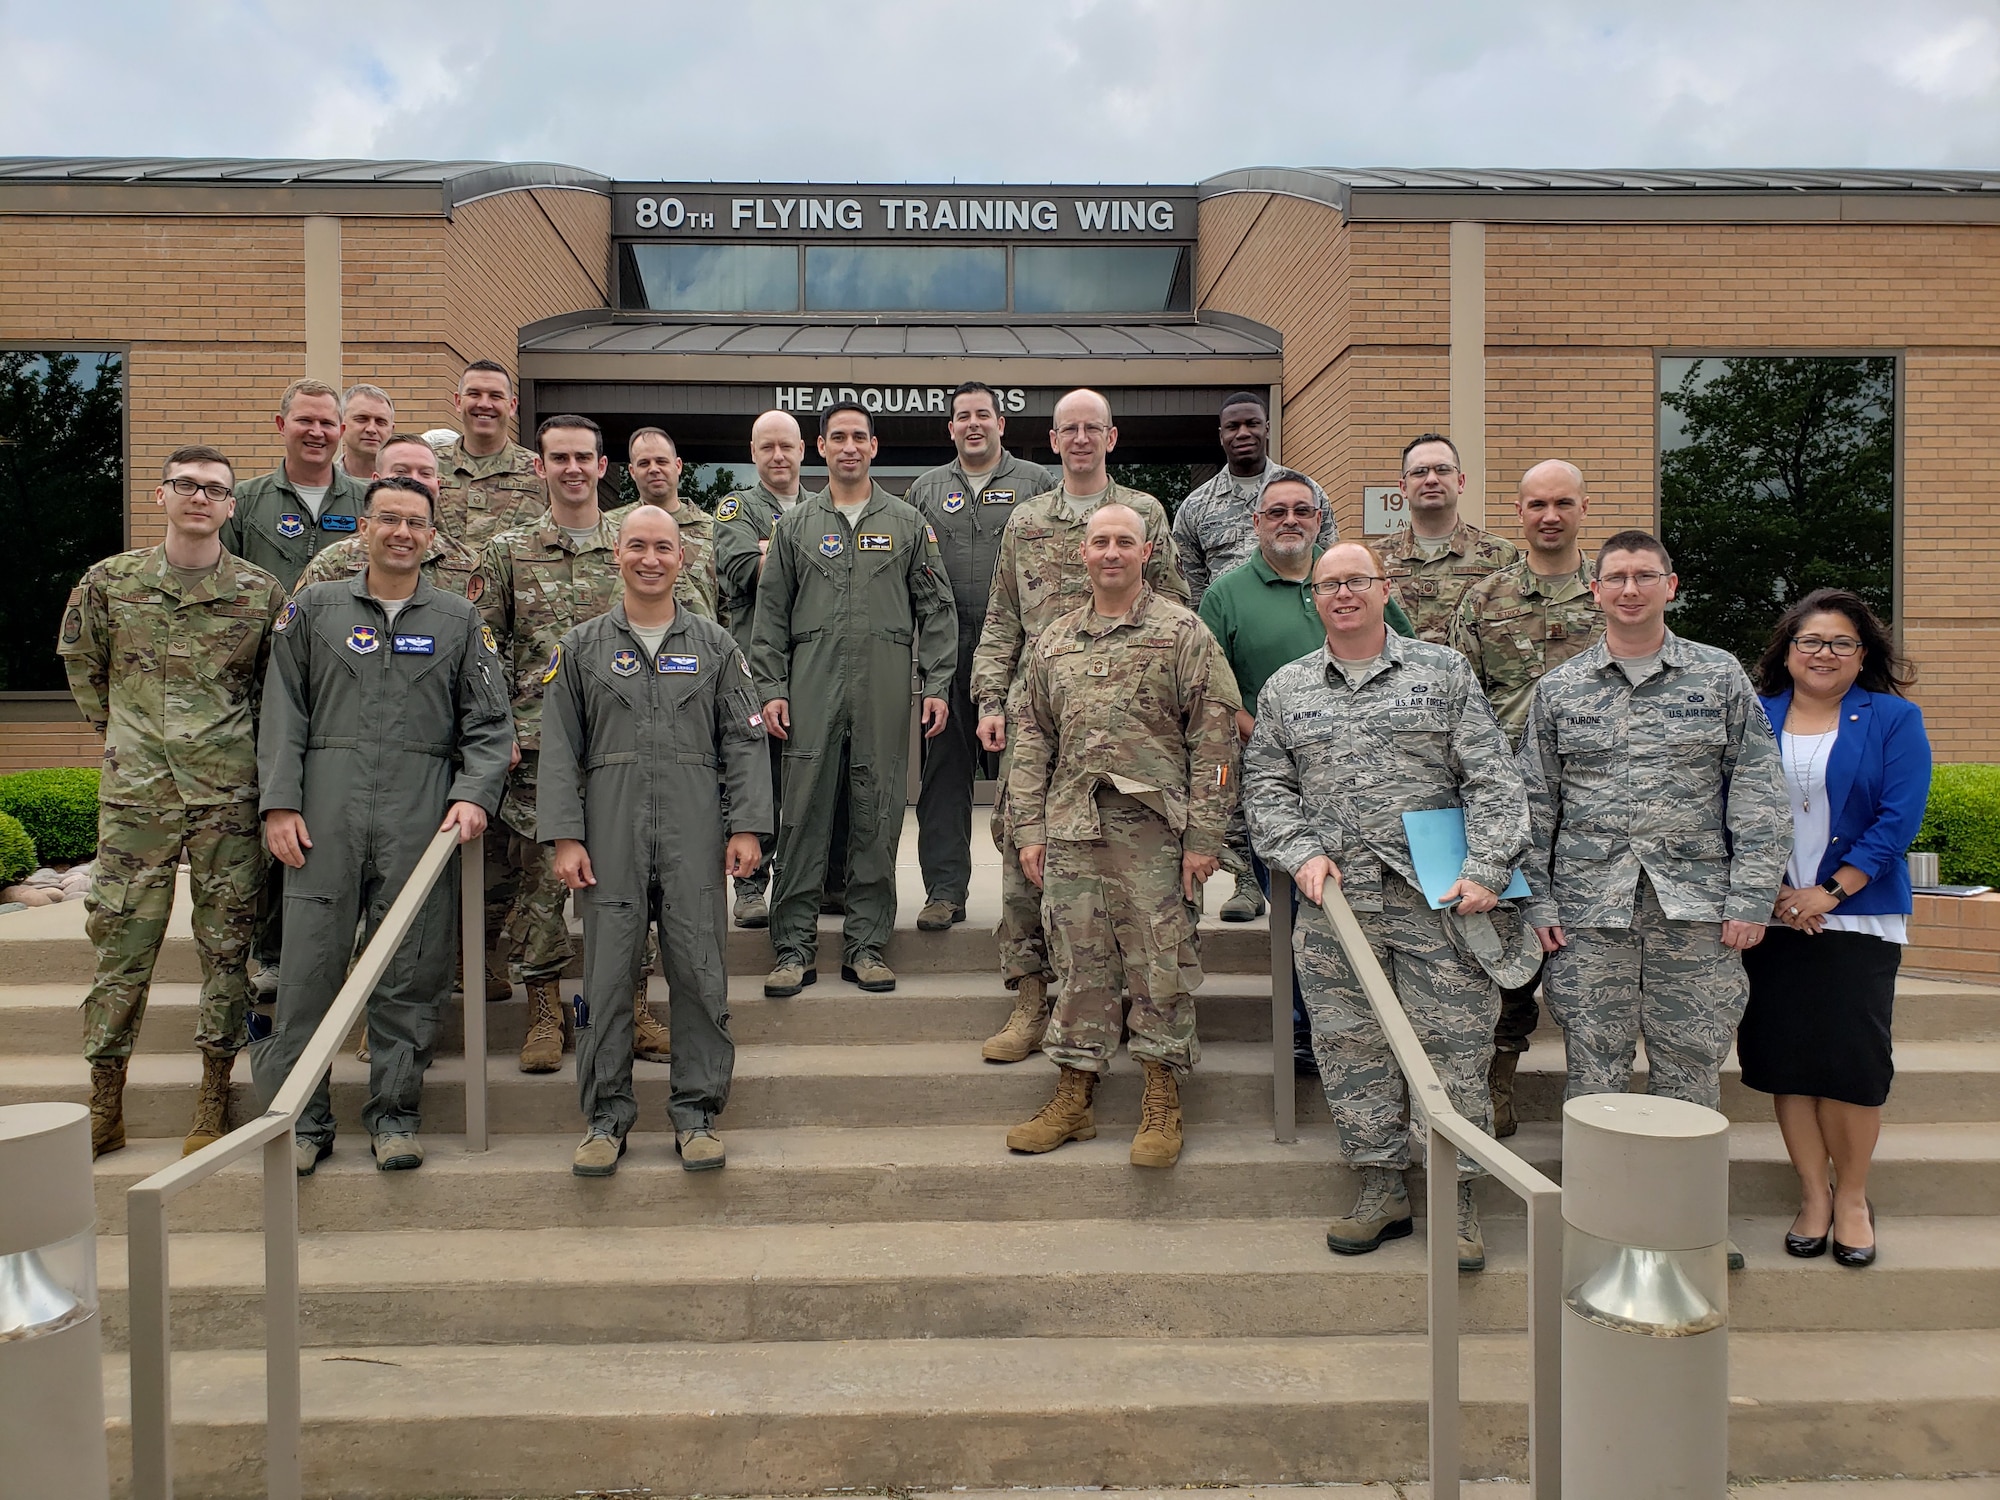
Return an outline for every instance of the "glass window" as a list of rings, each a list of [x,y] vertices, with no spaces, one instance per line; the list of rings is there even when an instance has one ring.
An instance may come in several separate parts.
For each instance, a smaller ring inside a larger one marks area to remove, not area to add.
[[[1145,245],[1139,246],[1023,247],[1015,251],[1014,280],[1014,311],[1022,313],[1094,313],[1186,311],[1192,304],[1187,268],[1188,252],[1185,247]]]
[[[796,312],[798,304],[798,250],[792,246],[766,245],[745,246],[647,243],[621,245],[625,306],[667,311],[753,312]]]
[[[948,247],[814,246],[806,249],[806,305],[808,311],[938,311],[997,312],[1006,310],[1006,250],[1002,247]]]
[[[1661,360],[1662,536],[1682,582],[1669,622],[1677,633],[1727,649],[1749,664],[1762,652],[1779,612],[1816,587],[1841,586],[1859,593],[1886,621],[1892,613],[1894,563],[1895,358],[1723,357]]]
[[[67,691],[67,678],[54,649],[68,593],[90,565],[125,548],[122,436],[122,355],[108,352],[50,352],[0,351],[0,533],[8,537],[11,558],[9,586],[0,592],[0,691],[29,692]]]

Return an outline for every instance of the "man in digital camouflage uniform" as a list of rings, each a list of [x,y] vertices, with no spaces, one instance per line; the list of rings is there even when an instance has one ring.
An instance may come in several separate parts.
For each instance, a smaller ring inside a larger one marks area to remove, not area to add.
[[[103,560],[88,571],[69,597],[57,645],[78,710],[106,740],[100,784],[99,844],[86,905],[86,931],[97,953],[96,975],[84,1003],[84,1054],[92,1066],[92,1153],[100,1155],[126,1143],[121,1097],[173,900],[177,864],[188,860],[194,937],[203,972],[196,1040],[203,1057],[203,1075],[184,1155],[229,1132],[229,1083],[249,1001],[247,962],[265,868],[257,817],[255,715],[283,590],[269,573],[228,553],[217,537],[233,510],[233,472],[224,454],[208,446],[179,448],[167,459],[155,499],[166,515],[165,542]]]
[[[747,654],[754,630],[758,589],[773,532],[780,518],[806,496],[800,476],[806,450],[797,420],[790,412],[771,410],[757,416],[751,430],[751,454],[757,482],[722,499],[715,516],[715,554],[723,624]],[[769,927],[770,909],[766,894],[775,846],[775,832],[761,839],[762,862],[752,873],[735,877],[733,920],[738,927],[757,930]],[[845,789],[838,791],[821,900],[822,913],[843,911],[849,819]],[[769,739],[774,799],[774,820],[782,817],[782,740]]]
[[[1485,963],[1504,968],[1506,956],[1492,916],[1529,839],[1522,779],[1508,745],[1464,658],[1448,647],[1400,637],[1383,623],[1388,594],[1383,562],[1368,546],[1347,542],[1328,549],[1313,573],[1314,601],[1326,632],[1322,651],[1281,668],[1263,684],[1245,768],[1245,806],[1254,846],[1262,858],[1293,873],[1302,897],[1293,943],[1323,1088],[1347,1160],[1361,1175],[1354,1206],[1328,1228],[1327,1244],[1336,1254],[1362,1254],[1413,1231],[1405,1174],[1413,1160],[1407,1083],[1321,903],[1330,880],[1343,892],[1456,1110],[1484,1130],[1491,1125],[1486,1080],[1499,993]],[[1420,887],[1402,814],[1462,807],[1468,853],[1442,900],[1457,903],[1453,913],[1433,909]],[[1470,1179],[1483,1169],[1462,1157],[1457,1233],[1460,1270],[1484,1269],[1484,1247]],[[1532,941],[1511,909],[1504,913],[1516,964],[1532,968]]]
[[[435,497],[412,479],[373,481],[364,503],[369,567],[349,581],[317,585],[287,605],[275,625],[258,732],[260,799],[267,848],[287,868],[286,956],[271,1033],[252,1043],[253,1077],[266,1107],[301,1057],[340,988],[354,949],[357,924],[376,930],[438,830],[455,827],[460,843],[481,836],[500,800],[514,737],[497,652],[473,605],[426,582],[419,571],[435,517]],[[420,1167],[421,1090],[449,989],[457,936],[455,879],[440,879],[366,1005],[371,1094],[361,1114],[379,1170]],[[296,1170],[305,1177],[331,1152],[335,1128],[327,1082],[322,1078],[295,1131]]]
[[[584,922],[585,974],[576,1020],[578,1082],[586,1133],[572,1160],[576,1176],[606,1176],[614,1172],[638,1113],[632,1083],[631,997],[643,972],[648,931],[657,926],[669,987],[674,1048],[670,1108],[678,1153],[687,1171],[721,1168],[726,1154],[713,1126],[727,1102],[735,1052],[729,1033],[723,877],[755,866],[772,807],[762,715],[744,656],[720,626],[678,605],[674,593],[683,555],[673,517],[644,504],[629,511],[617,538],[623,602],[564,635],[544,706],[537,836],[551,845],[558,877],[576,894]]]
[[[920,860],[927,899],[916,923],[920,930],[941,931],[964,919],[972,871],[971,844],[974,784],[985,757],[977,738],[977,712],[970,693],[971,672],[991,592],[991,585],[1006,525],[1021,504],[1053,486],[1045,467],[1013,456],[1002,445],[1006,425],[999,396],[986,384],[971,380],[950,393],[948,428],[957,453],[953,461],[919,475],[905,496],[935,530],[957,609],[959,650],[946,731],[924,744],[921,788],[917,806]]]
[[[1054,620],[1088,603],[1092,594],[1081,550],[1088,519],[1105,504],[1122,504],[1141,516],[1151,552],[1144,566],[1145,582],[1157,595],[1186,604],[1186,585],[1177,565],[1166,512],[1155,497],[1117,485],[1108,474],[1108,458],[1118,438],[1108,402],[1096,391],[1079,389],[1057,400],[1049,438],[1064,467],[1060,485],[1017,507],[1002,537],[979,643],[974,657],[970,691],[979,713],[978,736],[983,749],[998,754],[1008,749],[1010,721],[1018,721],[1026,666],[1037,638]],[[1050,1013],[1048,987],[1055,977],[1044,927],[1040,889],[1023,874],[1009,816],[1009,760],[1002,756],[991,831],[1001,855],[1001,915],[997,929],[1003,978],[1017,999],[1006,1024],[982,1048],[987,1062],[1020,1062],[1040,1046]]]
[[[1532,467],[1521,479],[1516,502],[1527,545],[1526,555],[1465,590],[1453,621],[1449,644],[1466,656],[1502,727],[1518,751],[1536,684],[1550,671],[1586,649],[1601,633],[1603,618],[1590,588],[1591,570],[1577,539],[1590,504],[1581,470],[1563,460],[1547,460]],[[1503,990],[1489,1082],[1496,1138],[1510,1137],[1519,1128],[1513,1086],[1517,1068],[1541,1019],[1535,995],[1542,975],[1539,968],[1524,984]]]
[[[1236,789],[1239,761],[1237,687],[1215,638],[1193,612],[1146,586],[1146,521],[1130,506],[1114,503],[1097,508],[1086,524],[1081,556],[1092,587],[1089,605],[1062,615],[1039,634],[1026,668],[1010,768],[1009,797],[1020,860],[1028,881],[1042,888],[1062,987],[1042,1048],[1060,1071],[1051,1103],[1006,1136],[1010,1150],[1037,1154],[1097,1134],[1092,1099],[1127,1023],[1120,991],[1130,991],[1130,1052],[1144,1067],[1145,1083],[1130,1159],[1135,1166],[1163,1168],[1176,1164],[1184,1141],[1178,1082],[1199,1060],[1193,992],[1203,981],[1195,939],[1201,886],[1217,870]]]
[[[509,373],[498,362],[481,359],[468,365],[452,398],[463,434],[438,450],[440,472],[439,529],[479,550],[498,533],[536,522],[547,509],[546,491],[532,451],[508,439],[510,424],[519,407]]]
[[[1421,639],[1436,644],[1447,644],[1460,599],[1472,585],[1518,560],[1519,552],[1510,541],[1459,518],[1459,504],[1467,482],[1455,444],[1444,435],[1428,432],[1412,440],[1403,451],[1399,489],[1404,501],[1405,523],[1377,544],[1395,597]]]
[[[1219,418],[1219,436],[1225,462],[1221,472],[1188,493],[1176,510],[1173,530],[1179,565],[1188,583],[1191,607],[1199,608],[1208,586],[1258,553],[1253,517],[1266,486],[1280,470],[1269,455],[1270,420],[1265,396],[1240,390],[1226,397]],[[1251,921],[1267,909],[1263,893],[1248,860],[1249,851],[1240,829],[1233,830],[1224,865],[1236,876],[1235,889],[1219,913],[1225,922]],[[1324,550],[1338,537],[1333,507],[1316,481],[1307,479],[1321,516],[1316,542]]]

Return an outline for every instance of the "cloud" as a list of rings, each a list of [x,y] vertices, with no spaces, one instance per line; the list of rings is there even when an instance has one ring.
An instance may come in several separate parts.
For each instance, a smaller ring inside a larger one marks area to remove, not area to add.
[[[1180,0],[850,0],[839,6],[772,0],[630,4],[580,0],[560,10],[509,0],[478,5],[353,1],[337,10],[250,1],[60,7],[0,0],[0,40],[11,87],[0,93],[0,136],[15,153],[554,159],[635,179],[1189,181],[1232,167],[1269,163],[1332,165],[1982,167],[2000,165],[2000,25],[1974,0],[1744,4],[1736,0],[1689,0],[1670,6],[1527,0],[1515,4]]]

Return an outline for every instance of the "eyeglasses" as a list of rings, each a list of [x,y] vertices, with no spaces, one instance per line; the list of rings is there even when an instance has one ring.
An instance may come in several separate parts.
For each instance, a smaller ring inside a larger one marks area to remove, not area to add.
[[[1616,574],[1603,576],[1598,581],[1601,587],[1613,592],[1621,591],[1629,585],[1635,585],[1643,590],[1657,586],[1671,575],[1658,571],[1643,571],[1630,574]]]
[[[1264,517],[1276,520],[1288,518],[1303,520],[1311,520],[1319,514],[1318,508],[1312,505],[1300,504],[1288,508],[1281,505],[1266,506],[1261,513]]]
[[[1386,578],[1365,575],[1348,578],[1317,580],[1310,585],[1312,593],[1318,597],[1331,598],[1345,590],[1359,597],[1367,595],[1376,584],[1386,582]]]
[[[187,477],[176,477],[165,482],[176,494],[184,498],[190,498],[199,493],[218,503],[231,498],[233,494],[232,486],[223,484],[203,484]]]
[[[1414,466],[1404,471],[1404,478],[1420,480],[1433,474],[1442,480],[1449,479],[1460,471],[1455,465],[1447,463]]]
[[[1801,654],[1810,657],[1820,654],[1823,650],[1840,659],[1851,658],[1861,650],[1862,644],[1859,640],[1849,637],[1824,638],[1810,635],[1792,637],[1791,643]]]
[[[388,531],[407,529],[413,532],[434,529],[434,523],[426,518],[407,516],[383,515],[372,515],[367,518],[370,527]]]
[[[1056,429],[1056,437],[1066,443],[1074,440],[1081,435],[1094,440],[1103,437],[1110,430],[1105,424],[1095,423],[1069,423]]]

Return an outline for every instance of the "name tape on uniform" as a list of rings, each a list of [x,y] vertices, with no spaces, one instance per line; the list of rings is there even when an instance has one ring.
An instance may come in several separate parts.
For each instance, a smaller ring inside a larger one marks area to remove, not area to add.
[[[404,634],[395,634],[392,638],[392,654],[415,654],[430,655],[435,653],[435,637],[430,635]]]
[[[894,538],[890,534],[876,533],[858,533],[857,544],[859,550],[864,552],[877,551],[885,552],[894,550]]]
[[[698,656],[661,653],[656,662],[658,673],[698,673],[700,664]]]

